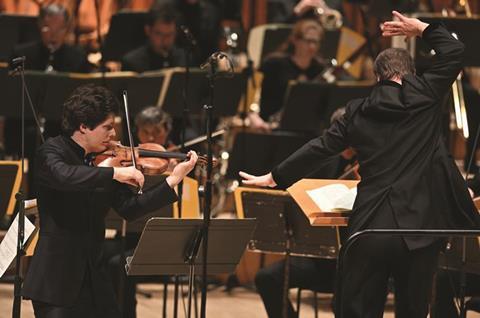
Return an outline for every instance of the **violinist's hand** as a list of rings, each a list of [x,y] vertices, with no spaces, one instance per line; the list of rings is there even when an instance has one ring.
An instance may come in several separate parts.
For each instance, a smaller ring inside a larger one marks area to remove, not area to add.
[[[408,18],[396,11],[392,11],[393,16],[397,18],[397,21],[389,21],[385,22],[381,25],[382,35],[387,37],[392,36],[403,35],[408,37],[417,36],[422,36],[423,31],[428,27],[428,24],[421,21],[415,18]]]
[[[251,175],[240,170],[239,175],[245,180],[242,180],[242,183],[246,185],[262,186],[264,187],[268,186],[269,187],[274,187],[277,185],[275,182],[271,173],[265,174],[267,175],[257,176]]]
[[[138,170],[133,166],[128,166],[130,167],[114,167],[114,172],[113,179],[118,181],[119,182],[131,185],[136,187],[143,188],[144,182],[144,175]]]
[[[187,174],[194,168],[196,163],[198,159],[198,156],[195,151],[189,151],[188,154],[190,158],[188,161],[185,161],[180,163],[176,165],[170,175],[166,178],[166,182],[168,183],[171,188],[173,188],[180,183]]]

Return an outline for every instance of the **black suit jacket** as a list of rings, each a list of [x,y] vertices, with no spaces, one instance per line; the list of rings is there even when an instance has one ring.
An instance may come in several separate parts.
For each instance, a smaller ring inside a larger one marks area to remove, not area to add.
[[[183,50],[174,47],[168,56],[164,57],[157,54],[147,45],[145,45],[129,52],[123,57],[121,62],[123,71],[132,71],[141,73],[146,71],[157,70],[173,67],[184,66],[186,65],[186,58]]]
[[[24,283],[23,297],[59,306],[69,306],[75,302],[85,278],[90,279],[96,305],[115,306],[113,291],[101,266],[101,252],[105,234],[105,226],[104,219],[111,206],[123,217],[129,221],[177,200],[176,193],[164,182],[140,195],[134,194],[128,187],[113,180],[113,168],[90,167],[84,164],[84,150],[69,137],[60,136],[50,139],[40,147],[36,157],[36,179],[38,194],[38,206],[40,217],[40,236]]]
[[[281,186],[285,187],[302,177],[321,160],[338,153],[350,146],[355,149],[360,166],[359,172],[362,178],[358,186],[358,193],[349,222],[349,234],[369,227],[374,217],[379,213],[387,213],[393,216],[396,227],[408,229],[419,229],[479,226],[480,222],[478,214],[472,203],[465,184],[453,160],[449,155],[441,135],[441,107],[443,99],[461,69],[464,45],[452,37],[446,29],[438,25],[430,25],[423,33],[423,39],[433,47],[436,53],[436,61],[422,76],[408,75],[402,79],[402,85],[389,81],[379,82],[374,88],[369,97],[349,103],[345,115],[335,122],[324,135],[309,142],[272,171],[275,181]],[[406,238],[405,241],[410,249],[420,248],[432,243],[432,239]]]
[[[85,52],[78,47],[65,44],[53,53],[53,62],[52,64],[55,71],[64,72],[88,72],[90,68]],[[36,41],[20,45],[14,48],[12,55],[13,57],[22,56],[26,56],[25,67],[26,69],[35,70],[45,70],[49,61],[49,56],[50,54],[48,50],[41,41]]]

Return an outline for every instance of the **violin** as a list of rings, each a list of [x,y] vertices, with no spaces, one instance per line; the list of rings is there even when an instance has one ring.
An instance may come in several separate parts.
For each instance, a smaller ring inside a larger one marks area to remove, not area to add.
[[[138,146],[139,147],[134,147],[136,163],[137,168],[145,175],[158,175],[167,171],[171,159],[174,159],[183,161],[189,159],[189,155],[184,153],[166,151],[164,147],[155,143],[145,143]],[[95,165],[99,166],[124,167],[133,165],[131,153],[131,147],[125,146],[118,142],[112,141],[109,148],[105,151],[96,155],[95,158]],[[199,156],[197,163],[203,166],[207,164],[207,158],[204,156]],[[213,162],[213,166],[217,166],[217,161],[214,157]]]

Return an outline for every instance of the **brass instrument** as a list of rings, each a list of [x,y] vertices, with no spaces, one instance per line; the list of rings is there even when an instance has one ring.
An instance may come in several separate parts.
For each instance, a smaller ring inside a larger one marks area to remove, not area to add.
[[[314,11],[316,16],[318,17],[322,26],[327,30],[336,30],[340,29],[343,25],[343,18],[341,13],[337,10],[331,8],[324,2],[323,5],[319,7],[316,7]]]
[[[336,30],[340,29],[343,25],[343,18],[341,13],[337,10],[332,9],[326,4],[324,0],[302,0],[295,6],[294,10],[295,14],[299,15],[303,14],[306,10],[313,9],[314,13],[319,19],[320,24],[327,30]]]

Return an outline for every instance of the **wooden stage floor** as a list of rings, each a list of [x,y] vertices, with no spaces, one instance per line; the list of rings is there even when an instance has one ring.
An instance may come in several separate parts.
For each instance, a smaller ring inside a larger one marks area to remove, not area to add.
[[[242,288],[235,288],[231,294],[225,293],[222,287],[209,291],[207,301],[207,317],[214,318],[267,318],[266,314],[259,296],[255,292]],[[158,318],[162,317],[162,302],[163,286],[155,284],[145,284],[138,287],[143,291],[152,293],[153,298],[148,298],[138,295],[137,318]],[[13,285],[0,284],[0,318],[11,318],[11,312],[13,289]],[[300,318],[314,318],[312,293],[305,291],[303,293]],[[330,308],[330,303],[331,299],[330,295],[319,294],[319,317],[324,318],[333,318]],[[23,300],[22,307],[22,318],[33,318],[33,311],[30,302]],[[169,298],[167,306],[168,317],[173,317],[173,288],[169,292]],[[389,318],[393,318],[392,307],[392,298],[389,296],[384,317]],[[179,308],[179,318],[185,317],[182,301],[180,299]],[[468,318],[480,318],[480,314],[469,312]],[[294,289],[291,295],[292,299],[296,293]],[[185,293],[188,286],[184,286]]]

